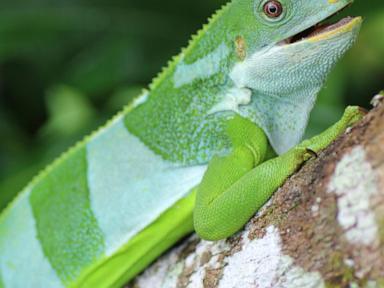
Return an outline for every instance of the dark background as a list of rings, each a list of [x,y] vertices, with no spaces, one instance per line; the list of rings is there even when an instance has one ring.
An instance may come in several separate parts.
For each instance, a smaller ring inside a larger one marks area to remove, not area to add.
[[[146,86],[168,60],[185,46],[191,34],[195,32],[217,8],[227,1],[221,0],[197,0],[191,1],[161,0],[0,0],[0,201],[0,209],[45,165],[117,112]],[[345,11],[342,15],[363,15],[365,22],[358,43],[339,64],[332,74],[319,98],[318,105],[313,113],[308,135],[317,133],[338,119],[347,104],[357,104],[369,108],[369,99],[384,87],[384,0],[356,0],[355,4]]]

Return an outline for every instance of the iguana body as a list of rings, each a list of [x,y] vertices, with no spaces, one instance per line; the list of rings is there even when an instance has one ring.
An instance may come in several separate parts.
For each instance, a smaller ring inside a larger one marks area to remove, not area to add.
[[[279,1],[234,0],[214,16],[210,22],[154,81],[148,90],[105,126],[66,153],[31,182],[9,206],[0,217],[0,287],[119,287],[137,274],[166,249],[195,228],[203,238],[215,240],[227,237],[239,230],[283,182],[290,175],[309,157],[308,149],[316,152],[326,146],[349,125],[361,118],[357,108],[349,108],[342,120],[319,137],[304,142],[295,148],[302,136],[317,93],[330,69],[355,40],[361,22],[360,18],[351,19],[318,35],[294,43],[280,42],[316,24],[349,4],[350,0],[283,0]],[[273,150],[282,156],[266,161],[274,155]],[[283,8],[278,14],[275,8]]]

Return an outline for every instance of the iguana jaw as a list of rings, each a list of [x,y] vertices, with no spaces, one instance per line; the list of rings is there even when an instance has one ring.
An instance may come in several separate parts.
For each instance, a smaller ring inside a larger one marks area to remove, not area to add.
[[[347,17],[342,19],[336,23],[332,24],[317,24],[302,32],[280,42],[279,45],[293,45],[304,41],[308,41],[315,42],[331,38],[338,35],[348,32],[352,31],[356,26],[360,25],[362,21],[362,17]]]
[[[340,58],[351,48],[357,37],[362,21],[361,17],[353,18],[349,17],[333,25],[323,25],[319,24],[344,7],[343,3],[350,3],[346,0],[337,2],[339,6],[331,12],[321,11],[319,15],[303,19],[303,23],[288,30],[280,39],[289,38],[278,45],[273,44],[253,53],[244,60],[236,64],[230,74],[235,87],[249,89],[252,94],[250,104],[238,106],[240,115],[253,121],[265,131],[272,146],[278,154],[283,154],[301,141],[308,121],[310,112],[314,105],[318,93],[322,87],[328,74]],[[308,30],[310,26],[315,27]],[[242,92],[238,91],[238,96]]]
[[[307,38],[306,39],[307,41],[318,42],[316,41],[321,41],[323,39],[328,39],[335,36],[348,32],[349,32],[360,26],[362,22],[362,18],[360,17],[346,17],[335,24],[322,27],[321,30],[317,30]]]

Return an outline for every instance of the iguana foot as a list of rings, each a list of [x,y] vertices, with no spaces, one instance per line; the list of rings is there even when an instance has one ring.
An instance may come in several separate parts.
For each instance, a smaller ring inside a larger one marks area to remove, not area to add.
[[[367,112],[364,108],[357,106],[348,106],[345,110],[345,111],[340,121],[347,128],[353,125],[361,120],[367,113]]]
[[[285,162],[283,163],[287,163],[287,166],[291,166],[290,170],[295,171],[300,168],[303,164],[305,162],[314,156],[315,152],[310,149],[307,148],[300,145],[293,148],[284,154],[279,157]]]
[[[335,140],[339,136],[344,133],[347,129],[355,124],[361,120],[365,116],[367,112],[363,108],[356,106],[348,106],[345,111],[341,119],[336,123],[325,131],[318,135],[310,139],[304,141],[297,146],[302,147],[312,151],[316,154],[320,151],[325,148]]]

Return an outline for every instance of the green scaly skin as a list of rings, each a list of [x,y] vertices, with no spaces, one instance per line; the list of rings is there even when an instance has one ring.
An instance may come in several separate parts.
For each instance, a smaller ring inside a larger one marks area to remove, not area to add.
[[[286,40],[327,18],[351,3],[351,0],[280,0],[283,10],[281,15],[272,19],[263,11],[267,0],[233,0],[216,14],[188,45],[153,82],[148,90],[108,123],[62,156],[36,177],[0,215],[0,287],[119,287],[134,277],[173,244],[195,229],[202,238],[215,240],[227,237],[239,230],[273,193],[310,155],[309,150],[317,152],[326,146],[349,126],[359,120],[362,114],[357,108],[348,108],[342,120],[321,135],[301,143],[310,112],[327,75],[340,57],[351,47],[359,31],[361,18],[350,19],[332,30],[292,43]]]
[[[212,160],[201,184],[199,185],[194,213],[194,226],[198,234],[203,238],[209,240],[220,240],[236,233],[265,203],[284,182],[292,174],[307,160],[315,153],[319,152],[326,147],[349,127],[362,119],[364,112],[358,107],[352,107],[347,108],[341,120],[319,135],[304,141],[281,156],[264,162],[267,148],[267,142],[260,134],[260,130],[246,120],[238,118],[229,127],[229,132],[233,137],[234,148],[231,154],[225,157],[218,157]],[[233,127],[243,127],[245,132]],[[241,206],[241,214],[237,208]]]

